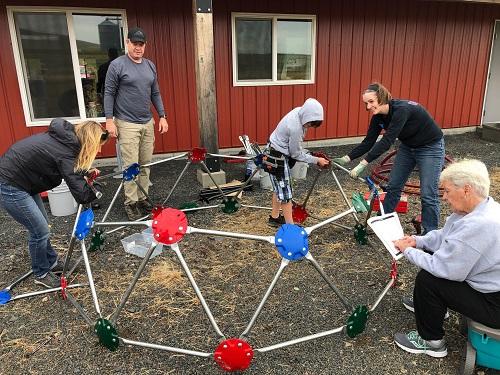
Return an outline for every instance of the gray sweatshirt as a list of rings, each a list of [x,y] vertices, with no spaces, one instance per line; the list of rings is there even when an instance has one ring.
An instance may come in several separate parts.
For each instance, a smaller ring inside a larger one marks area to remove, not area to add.
[[[151,108],[151,102],[155,107],[159,116],[165,116],[165,113],[158,85],[156,67],[150,60],[143,58],[141,63],[135,63],[128,55],[124,55],[117,58],[110,63],[106,77],[104,95],[104,107],[105,117],[108,119],[115,117],[123,121],[142,124],[147,123],[152,117]]]
[[[305,136],[307,129],[302,126],[311,121],[323,121],[323,106],[315,99],[310,98],[305,101],[302,107],[295,108],[282,118],[273,132],[270,137],[270,142],[273,148],[288,156],[296,160],[313,164],[317,164],[318,158],[304,152],[301,144]]]
[[[496,202],[489,196],[469,214],[461,215],[454,213],[448,217],[444,227],[438,230],[434,230],[423,236],[416,236],[416,247],[433,252],[433,254],[429,254],[414,248],[407,248],[404,254],[409,261],[437,277],[461,282],[465,281],[474,289],[483,293],[500,292],[500,204]]]

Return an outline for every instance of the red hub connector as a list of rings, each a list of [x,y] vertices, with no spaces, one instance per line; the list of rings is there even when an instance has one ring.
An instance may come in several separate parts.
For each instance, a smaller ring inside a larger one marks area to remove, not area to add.
[[[153,213],[153,220],[152,227],[155,241],[163,244],[170,245],[179,242],[184,236],[187,230],[188,224],[187,218],[183,211],[167,207],[165,208],[155,209]]]
[[[249,366],[253,357],[254,352],[250,345],[245,341],[237,338],[233,338],[222,341],[216,349],[214,353],[214,358],[217,364],[224,370],[229,372],[236,371],[245,371]]]

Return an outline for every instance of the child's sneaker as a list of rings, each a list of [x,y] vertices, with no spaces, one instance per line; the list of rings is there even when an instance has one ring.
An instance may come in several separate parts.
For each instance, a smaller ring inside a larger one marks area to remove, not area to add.
[[[278,218],[274,218],[270,215],[269,214],[268,225],[269,225],[273,227],[278,227],[285,223],[286,222],[283,216],[281,214]]]
[[[406,351],[410,353],[417,354],[423,353],[435,358],[441,358],[447,356],[447,349],[446,344],[444,339],[438,340],[425,340],[420,337],[417,331],[411,331],[407,334],[401,333],[397,333],[394,335],[394,339],[397,346]]]

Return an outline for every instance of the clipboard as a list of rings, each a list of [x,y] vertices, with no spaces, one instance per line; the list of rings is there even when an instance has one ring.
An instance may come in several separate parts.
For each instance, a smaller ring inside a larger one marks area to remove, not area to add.
[[[404,233],[398,216],[396,212],[373,217],[367,220],[367,223],[381,241],[384,246],[395,260],[400,259],[405,255],[395,247],[392,241],[400,239],[404,236]]]

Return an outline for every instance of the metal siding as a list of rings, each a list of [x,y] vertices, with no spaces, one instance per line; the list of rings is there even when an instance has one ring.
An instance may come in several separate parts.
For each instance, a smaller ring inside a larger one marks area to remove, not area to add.
[[[156,131],[155,153],[169,152],[189,149],[198,146],[198,133],[194,57],[193,22],[191,2],[157,2],[148,0],[138,3],[131,0],[113,1],[86,0],[70,1],[44,0],[27,0],[23,1],[0,1],[0,40],[3,45],[11,45],[6,9],[6,5],[78,7],[126,9],[128,27],[142,26],[148,34],[149,40],[146,56],[154,62],[157,68],[160,88],[170,127],[169,132],[165,135],[161,135]],[[3,101],[0,106],[0,121],[2,125],[0,141],[0,155],[13,143],[27,136],[44,131],[47,127],[26,127],[13,55],[14,51],[10,50],[0,56],[0,95]],[[103,147],[102,156],[115,156],[115,142],[111,141]]]
[[[380,81],[390,89],[394,97],[415,100],[425,106],[443,128],[466,126],[479,124],[494,18],[500,18],[500,5],[384,0],[377,3],[359,0],[325,1],[245,1],[214,0],[214,9],[219,137],[220,147],[239,147],[238,135],[244,131],[260,143],[264,143],[282,116],[305,99],[315,95],[325,108],[325,120],[322,127],[308,133],[307,139],[321,139],[361,135],[365,135],[369,117],[360,98],[361,91],[371,81]],[[231,12],[243,12],[315,14],[317,18],[316,73],[315,84],[307,85],[256,87],[232,87],[231,24]]]

